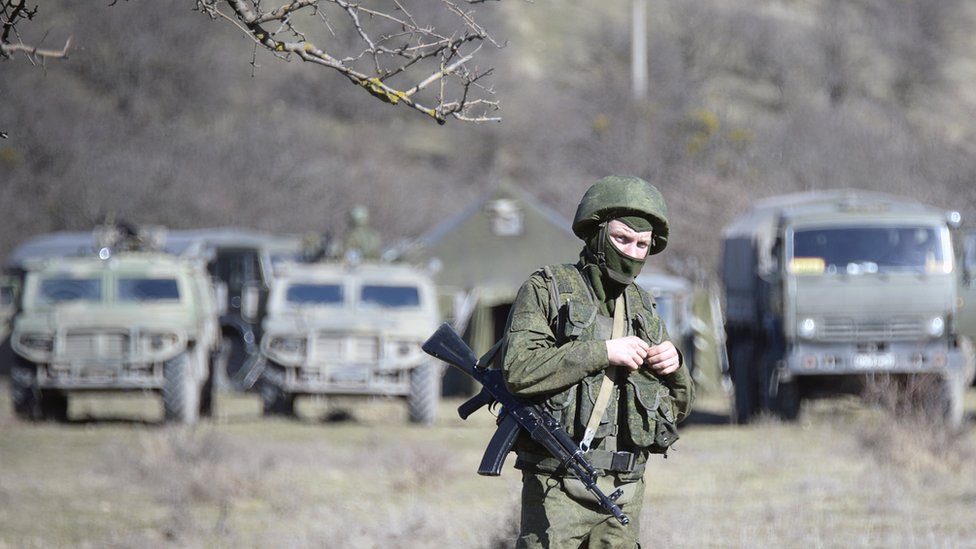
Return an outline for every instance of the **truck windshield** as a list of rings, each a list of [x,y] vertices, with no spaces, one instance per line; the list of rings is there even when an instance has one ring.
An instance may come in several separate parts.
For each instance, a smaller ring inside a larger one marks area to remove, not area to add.
[[[790,271],[799,274],[861,274],[901,272],[929,273],[946,272],[951,265],[947,262],[943,233],[935,226],[901,226],[897,227],[839,227],[797,230],[793,238],[793,257],[790,263]]]
[[[140,302],[174,300],[179,300],[180,296],[176,279],[148,278],[119,278],[118,283],[118,300],[124,302],[131,301]]]
[[[41,281],[37,302],[41,304],[52,304],[75,301],[100,301],[102,297],[102,288],[101,279],[97,278],[48,278]]]
[[[341,305],[343,302],[343,289],[341,285],[335,284],[293,284],[288,287],[286,294],[286,300],[289,304],[296,305]]]
[[[365,305],[393,308],[401,308],[416,307],[420,305],[419,289],[414,286],[363,285],[361,293],[360,300]]]

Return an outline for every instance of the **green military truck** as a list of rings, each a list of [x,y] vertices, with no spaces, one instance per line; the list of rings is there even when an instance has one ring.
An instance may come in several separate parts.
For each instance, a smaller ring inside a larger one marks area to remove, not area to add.
[[[421,345],[438,327],[440,320],[434,284],[426,273],[405,264],[381,263],[346,264],[330,262],[287,265],[281,269],[270,290],[261,346],[264,361],[257,383],[266,414],[294,415],[295,397],[304,395],[404,397],[407,402],[409,421],[429,425],[435,421],[439,403],[442,369],[441,364],[422,352]]]
[[[11,345],[15,355],[11,369],[10,382],[14,411],[19,418],[67,420],[69,393],[87,391],[137,391],[158,393],[162,397],[165,420],[193,425],[210,407],[210,362],[220,343],[213,288],[203,263],[154,250],[146,243],[158,241],[108,228],[100,228],[93,253],[79,256],[20,258],[23,284],[20,309],[12,324]]]
[[[842,190],[791,194],[762,200],[723,229],[722,281],[725,293],[725,325],[736,420],[744,423],[760,412],[771,412],[789,420],[797,417],[802,398],[861,392],[873,382],[890,382],[899,392],[908,387],[930,386],[922,398],[928,409],[937,412],[953,427],[962,422],[964,392],[974,373],[973,344],[957,334],[957,286],[950,226],[958,224],[959,214],[930,207],[906,198],[864,191]]]

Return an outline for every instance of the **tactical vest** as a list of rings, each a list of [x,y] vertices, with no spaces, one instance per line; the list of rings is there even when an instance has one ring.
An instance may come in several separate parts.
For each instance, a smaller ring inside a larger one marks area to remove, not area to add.
[[[644,455],[651,453],[664,453],[677,437],[674,404],[669,390],[649,368],[642,368],[632,373],[619,368],[614,393],[597,430],[593,446],[610,451],[629,451]],[[549,320],[558,346],[571,341],[609,340],[613,318],[601,314],[592,289],[575,264],[546,266],[542,271],[543,278],[548,282],[550,295]],[[579,440],[593,411],[604,375],[602,370],[585,378],[575,385],[546,399],[544,404],[575,440]],[[626,335],[635,335],[655,346],[668,338],[663,321],[656,313],[653,297],[634,283],[625,289],[626,321]]]

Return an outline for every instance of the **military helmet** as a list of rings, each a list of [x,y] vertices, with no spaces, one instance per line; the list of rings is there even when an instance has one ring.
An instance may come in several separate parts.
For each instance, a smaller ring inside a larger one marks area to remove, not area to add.
[[[577,236],[585,240],[600,223],[624,216],[638,216],[647,219],[653,227],[652,241],[648,254],[652,255],[660,252],[666,247],[669,233],[666,204],[662,195],[657,188],[639,177],[614,175],[602,178],[590,187],[585,193],[577,209],[572,228]]]
[[[369,213],[367,207],[361,204],[355,204],[349,212],[349,223],[354,226],[358,226],[367,225],[369,218]]]

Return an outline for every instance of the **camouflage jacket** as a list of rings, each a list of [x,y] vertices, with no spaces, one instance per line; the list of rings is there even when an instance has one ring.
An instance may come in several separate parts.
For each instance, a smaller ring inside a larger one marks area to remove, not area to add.
[[[548,266],[533,273],[520,289],[509,316],[506,344],[501,366],[509,389],[513,394],[544,404],[575,440],[579,440],[593,410],[608,363],[605,340],[609,338],[612,318],[599,314],[599,308],[589,283],[578,264]],[[645,460],[648,452],[665,452],[668,443],[661,447],[660,428],[667,426],[674,433],[674,425],[688,414],[694,397],[694,385],[687,368],[683,366],[668,376],[659,376],[646,368],[630,373],[619,370],[613,396],[604,415],[593,446],[597,448],[611,441],[609,450],[637,451]],[[625,291],[627,335],[637,335],[653,346],[669,339],[663,321],[657,314],[653,297],[633,283]],[[520,440],[517,449],[528,453],[536,451],[531,440]]]

